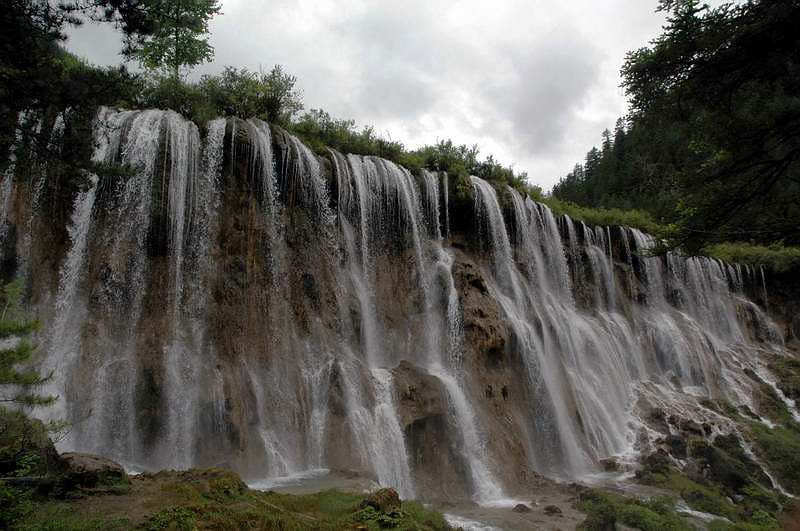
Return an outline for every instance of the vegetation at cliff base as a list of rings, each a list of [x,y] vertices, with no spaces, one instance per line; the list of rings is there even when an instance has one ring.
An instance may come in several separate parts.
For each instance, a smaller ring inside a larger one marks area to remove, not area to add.
[[[626,526],[644,531],[690,531],[695,528],[679,517],[675,510],[675,499],[667,497],[656,497],[649,500],[641,500],[595,489],[589,489],[580,494],[577,506],[580,510],[586,513],[587,517],[581,527],[587,531],[603,531],[609,529],[615,529],[620,525]]]
[[[65,531],[85,531],[101,529],[182,530],[203,529],[238,530],[242,529],[321,530],[361,529],[375,531],[382,529],[437,531],[450,529],[441,514],[426,509],[417,502],[403,502],[399,508],[384,511],[363,505],[364,495],[331,490],[305,495],[294,495],[250,490],[236,474],[216,469],[207,470],[169,471],[133,477],[129,491],[112,495],[89,495],[70,500],[50,501],[41,504],[10,528],[21,531],[40,531],[57,529]]]

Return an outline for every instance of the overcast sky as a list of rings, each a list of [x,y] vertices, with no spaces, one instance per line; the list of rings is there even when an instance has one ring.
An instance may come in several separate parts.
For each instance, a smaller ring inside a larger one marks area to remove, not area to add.
[[[193,75],[219,72],[226,65],[268,70],[273,64],[282,64],[297,77],[307,108],[322,108],[336,116],[375,126],[377,131],[414,147],[448,137],[459,143],[479,144],[482,155],[492,154],[502,162],[528,172],[530,182],[548,189],[598,142],[603,128],[611,128],[627,107],[618,76],[626,51],[643,46],[660,32],[664,16],[654,12],[657,0],[491,0],[222,0],[223,14],[211,23],[211,41],[216,51],[215,62],[198,67]],[[120,37],[110,27],[87,25],[72,31],[66,47],[96,64],[119,64]]]

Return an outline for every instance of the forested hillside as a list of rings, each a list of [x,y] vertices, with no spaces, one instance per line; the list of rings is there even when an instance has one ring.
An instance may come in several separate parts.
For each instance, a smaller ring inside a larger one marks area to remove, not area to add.
[[[673,242],[691,253],[710,248],[744,250],[743,244],[765,246],[760,255],[770,252],[797,261],[798,252],[782,247],[800,245],[800,39],[796,36],[800,17],[800,1],[764,0],[727,3],[713,9],[696,0],[661,0],[660,9],[669,15],[662,34],[647,46],[629,53],[622,69],[622,84],[629,99],[629,114],[618,121],[613,131],[603,131],[601,145],[591,149],[583,160],[552,189],[555,198],[590,207],[641,209],[651,214],[658,223],[668,226]]]

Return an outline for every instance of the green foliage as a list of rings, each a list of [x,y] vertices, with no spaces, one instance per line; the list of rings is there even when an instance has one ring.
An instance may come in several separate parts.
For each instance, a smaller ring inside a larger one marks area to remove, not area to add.
[[[345,153],[379,156],[398,163],[406,163],[412,166],[418,165],[416,161],[408,156],[402,143],[385,139],[379,136],[372,127],[366,126],[359,129],[354,120],[337,119],[325,111],[317,109],[312,109],[290,126],[291,131],[306,142],[314,151],[324,155],[329,147]]]
[[[148,531],[156,531],[166,529],[177,531],[192,531],[195,527],[195,516],[192,510],[185,507],[170,507],[160,511],[154,515],[150,517],[147,523],[142,527]]]
[[[35,419],[31,419],[21,412],[0,407],[0,476],[12,477],[17,476],[39,476],[47,473],[47,459],[53,450],[49,438],[48,426]]]
[[[105,496],[66,502],[51,502],[40,504],[34,514],[26,513],[26,518],[12,521],[11,529],[56,529],[73,530],[133,528],[152,530],[167,529],[177,530],[206,529],[234,530],[245,529],[279,529],[288,531],[314,529],[329,531],[344,529],[443,531],[450,529],[441,514],[429,510],[414,502],[403,502],[402,509],[389,513],[359,508],[363,495],[330,490],[306,495],[292,495],[248,490],[236,475],[222,470],[211,469],[180,472],[169,471],[143,477],[134,490],[119,497]],[[130,504],[135,506],[139,512],[135,515],[125,507]]]
[[[23,286],[21,279],[4,285],[0,294],[0,339],[9,339],[8,347],[0,348],[0,386],[6,386],[7,394],[0,394],[0,402],[10,402],[28,406],[37,406],[50,405],[56,397],[42,396],[34,392],[35,388],[46,382],[51,378],[51,374],[42,376],[33,370],[19,367],[29,362],[34,351],[33,347],[26,337],[39,325],[34,321],[30,321],[25,318],[21,308],[21,302]]]
[[[366,525],[370,528],[408,530],[419,529],[419,525],[424,525],[428,529],[448,529],[447,523],[440,514],[425,509],[421,504],[413,502],[405,502],[402,509],[385,512],[381,512],[369,506],[360,509],[354,513],[353,520]]]
[[[778,426],[771,429],[757,421],[750,424],[750,430],[758,455],[784,488],[794,493],[800,493],[800,426],[792,422],[788,427]]]
[[[645,483],[667,489],[682,497],[691,508],[700,511],[725,517],[732,520],[738,520],[738,509],[728,500],[726,495],[721,488],[708,484],[704,485],[687,477],[674,469],[664,474],[652,474],[643,478]]]
[[[620,496],[615,494],[594,489],[590,489],[580,494],[578,508],[587,514],[586,520],[581,524],[581,528],[591,531],[604,531],[608,529],[614,529],[617,523],[645,531],[693,530],[693,526],[683,521],[674,509],[675,503],[674,499],[659,497],[648,500],[642,500]]]
[[[26,147],[34,151],[38,161],[46,162],[59,161],[59,173],[65,177],[72,177],[89,166],[93,147],[90,141],[74,141],[92,137],[86,132],[97,105],[108,105],[118,102],[128,105],[133,104],[137,89],[134,77],[123,68],[92,68],[59,47],[64,38],[63,31],[66,25],[79,23],[82,15],[88,12],[98,14],[101,19],[114,21],[129,35],[139,32],[146,33],[148,24],[131,2],[120,2],[116,0],[77,0],[69,2],[47,2],[36,0],[7,0],[0,13],[0,93],[0,170],[4,170],[9,158],[8,154],[20,136],[30,139]],[[47,141],[37,141],[32,132],[39,117],[47,124],[53,113],[68,108],[72,109],[72,121],[66,129],[72,149],[64,153],[53,153]],[[32,119],[26,124],[17,124],[20,111],[27,111]],[[83,130],[75,125],[83,121]]]
[[[217,0],[148,0],[142,4],[148,16],[154,23],[154,31],[129,48],[127,52],[137,58],[144,67],[151,69],[162,69],[169,72],[175,79],[179,79],[181,66],[194,66],[213,59],[214,51],[208,41],[208,26],[211,19],[220,12],[221,8]]]
[[[562,200],[556,197],[545,197],[541,201],[546,204],[558,215],[567,215],[574,219],[591,225],[612,226],[625,226],[640,229],[658,237],[668,237],[671,228],[655,223],[650,214],[641,210],[623,210],[615,208],[609,209],[584,207],[572,202]]]
[[[785,395],[790,398],[796,400],[800,400],[800,359],[786,356],[776,356],[769,362],[769,368],[778,379],[777,385]]]
[[[295,88],[296,78],[285,72],[282,66],[276,64],[269,73],[254,73],[245,69],[225,68],[222,74],[215,76],[206,75],[197,83],[186,83],[172,76],[152,75],[146,77],[141,85],[138,106],[154,108],[173,109],[201,126],[217,116],[236,116],[244,119],[259,118],[265,121],[287,125],[302,108],[302,94]]]
[[[786,247],[778,242],[766,246],[740,242],[728,242],[708,246],[703,250],[704,254],[732,263],[750,264],[756,266],[766,266],[773,270],[781,272],[788,271],[800,266],[800,247]]]
[[[0,481],[0,528],[5,529],[10,529],[12,524],[23,520],[26,516],[32,512],[33,506],[30,493],[24,490],[13,488]]]
[[[722,4],[714,9],[693,0],[662,1],[660,9],[668,14],[663,33],[648,46],[629,53],[622,71],[623,85],[630,100],[630,113],[626,121],[619,120],[614,132],[605,131],[601,148],[596,148],[554,188],[554,196],[590,207],[647,209],[660,224],[675,224],[678,228],[671,241],[693,254],[710,245],[727,241],[745,241],[767,246],[781,242],[791,246],[800,244],[800,44],[794,34],[800,14],[800,3],[765,0]],[[792,253],[768,253],[780,264]]]
[[[197,85],[185,83],[171,76],[159,75],[150,75],[143,79],[138,105],[145,108],[155,108],[170,109],[181,114],[187,118],[202,126],[219,115],[213,104]]]
[[[285,72],[281,65],[275,65],[268,74],[251,72],[244,68],[240,69],[227,66],[219,76],[204,76],[196,87],[208,101],[209,105],[221,116],[235,116],[245,119],[256,117],[269,122],[287,125],[303,107],[302,94],[296,88],[296,77]]]

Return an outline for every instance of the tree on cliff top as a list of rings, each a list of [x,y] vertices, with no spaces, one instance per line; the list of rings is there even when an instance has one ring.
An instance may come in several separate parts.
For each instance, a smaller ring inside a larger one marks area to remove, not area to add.
[[[155,25],[152,34],[143,36],[138,42],[132,44],[125,52],[129,55],[134,56],[147,68],[168,70],[174,79],[179,79],[181,66],[194,66],[213,59],[214,50],[207,40],[209,21],[222,10],[218,0],[150,0],[144,4],[148,17]]]

